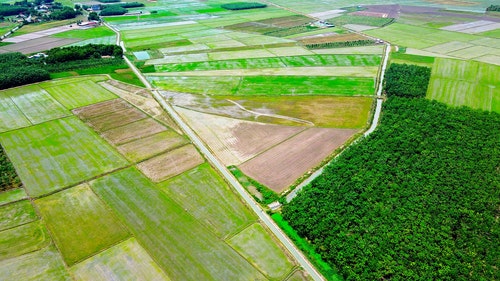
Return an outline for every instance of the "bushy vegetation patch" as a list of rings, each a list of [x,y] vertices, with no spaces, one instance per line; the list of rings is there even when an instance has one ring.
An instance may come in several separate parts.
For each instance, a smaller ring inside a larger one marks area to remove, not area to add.
[[[466,108],[450,108],[441,103],[424,99],[412,99],[391,97],[384,104],[383,114],[379,128],[369,137],[351,146],[330,165],[326,167],[325,172],[308,186],[289,204],[283,207],[283,218],[302,236],[309,240],[324,259],[337,269],[346,280],[493,280],[498,278],[500,226],[498,219],[500,199],[500,177],[498,169],[500,130],[500,115]]]
[[[257,196],[254,194],[251,195],[259,202],[265,204],[269,204],[279,200],[279,195],[269,188],[255,180],[245,175],[240,169],[235,166],[228,167],[229,170],[248,191],[251,187],[255,188],[261,196]]]
[[[352,41],[348,41],[334,42],[316,43],[310,44],[305,44],[305,47],[309,49],[315,49],[336,48],[342,48],[349,47],[364,46],[373,45],[375,42],[372,40],[356,40]]]
[[[3,54],[0,54],[0,69],[2,70],[0,73],[0,89],[4,89],[21,85],[38,82],[50,79],[49,72],[45,70],[40,66],[32,63],[26,56],[20,53],[7,53]]]
[[[20,187],[22,184],[12,164],[5,153],[1,145],[0,147],[0,192],[15,188]]]
[[[235,2],[233,3],[229,3],[221,5],[221,6],[223,9],[232,10],[242,10],[249,9],[264,8],[268,6],[265,4],[254,2]]]
[[[28,9],[27,7],[15,6],[7,4],[3,4],[1,5],[0,6],[0,16],[10,16],[17,15],[24,12],[28,11]]]
[[[500,5],[491,5],[485,9],[487,10],[485,11],[491,11],[500,12]]]
[[[102,9],[100,13],[101,16],[107,16],[118,15],[122,15],[128,12],[128,10],[118,5],[109,5]]]
[[[427,67],[405,64],[398,64],[392,63],[385,74],[384,88],[387,96],[414,97],[425,97],[431,74],[431,69]]]

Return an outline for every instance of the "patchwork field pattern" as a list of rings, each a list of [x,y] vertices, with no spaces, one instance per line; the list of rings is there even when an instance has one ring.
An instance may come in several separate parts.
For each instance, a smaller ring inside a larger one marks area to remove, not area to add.
[[[86,183],[35,201],[35,202],[45,222],[50,230],[53,234],[54,241],[58,248],[61,252],[66,264],[71,265],[107,248],[112,245],[129,237],[129,233],[113,214],[99,199],[90,189]]]
[[[124,166],[128,163],[114,150],[80,121],[74,117],[68,117],[47,122],[15,131],[11,131],[0,135],[0,141],[6,150],[30,196],[35,197],[48,194],[68,186]],[[92,146],[91,150],[86,148]]]
[[[431,78],[427,93],[427,98],[437,100],[455,106],[468,106],[473,108],[496,112],[500,112],[500,83],[498,76],[500,73],[500,66],[471,61],[463,61],[439,58],[436,58],[432,71]]]

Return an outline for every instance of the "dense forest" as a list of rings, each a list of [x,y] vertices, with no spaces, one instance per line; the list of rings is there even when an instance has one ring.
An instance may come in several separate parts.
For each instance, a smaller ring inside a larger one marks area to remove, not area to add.
[[[326,170],[282,210],[283,217],[303,237],[307,238],[326,261],[336,268],[346,280],[500,280],[499,264],[500,260],[500,115],[466,108],[451,108],[441,103],[418,98],[389,97],[384,104],[380,125],[374,133],[345,150]]]
[[[256,2],[232,2],[234,3],[230,3],[222,4],[221,7],[228,10],[243,10],[247,9],[264,8],[268,6],[265,4],[260,3]]]
[[[385,74],[384,89],[387,96],[416,97],[425,97],[427,90],[429,81],[431,74],[431,68],[421,66],[404,64],[398,64],[392,63]]]
[[[0,192],[4,191],[21,186],[21,182],[17,175],[15,170],[12,164],[8,158],[7,157],[1,145],[0,147]]]
[[[0,89],[3,89],[42,81],[50,79],[50,75],[48,71],[44,70],[41,65],[35,64],[31,61],[24,55],[20,53],[6,53],[4,54],[0,54],[0,69],[2,70],[0,73]]]

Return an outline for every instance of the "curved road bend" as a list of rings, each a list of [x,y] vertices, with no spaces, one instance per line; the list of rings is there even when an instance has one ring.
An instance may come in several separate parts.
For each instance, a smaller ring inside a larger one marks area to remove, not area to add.
[[[161,96],[157,90],[153,89],[150,83],[144,76],[126,56],[123,56],[124,60],[144,84],[152,93],[154,97],[160,104],[171,116],[177,123],[203,155],[205,156],[227,181],[241,196],[252,210],[256,213],[259,218],[273,233],[293,256],[304,270],[308,274],[316,281],[325,281],[324,277],[320,274],[297,248],[293,243],[283,232],[271,218],[260,207],[246,191],[243,187],[229,171],[212,153],[195,133],[181,118],[173,108]],[[124,43],[120,40],[120,35],[118,31],[104,23],[117,34],[117,45],[121,46],[125,53]]]

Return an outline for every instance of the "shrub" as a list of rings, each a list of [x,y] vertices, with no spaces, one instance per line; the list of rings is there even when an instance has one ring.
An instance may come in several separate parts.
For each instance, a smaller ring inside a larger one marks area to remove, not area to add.
[[[229,10],[242,10],[247,9],[264,8],[268,6],[265,4],[254,2],[235,2],[233,3],[229,3],[221,5],[222,8]]]

